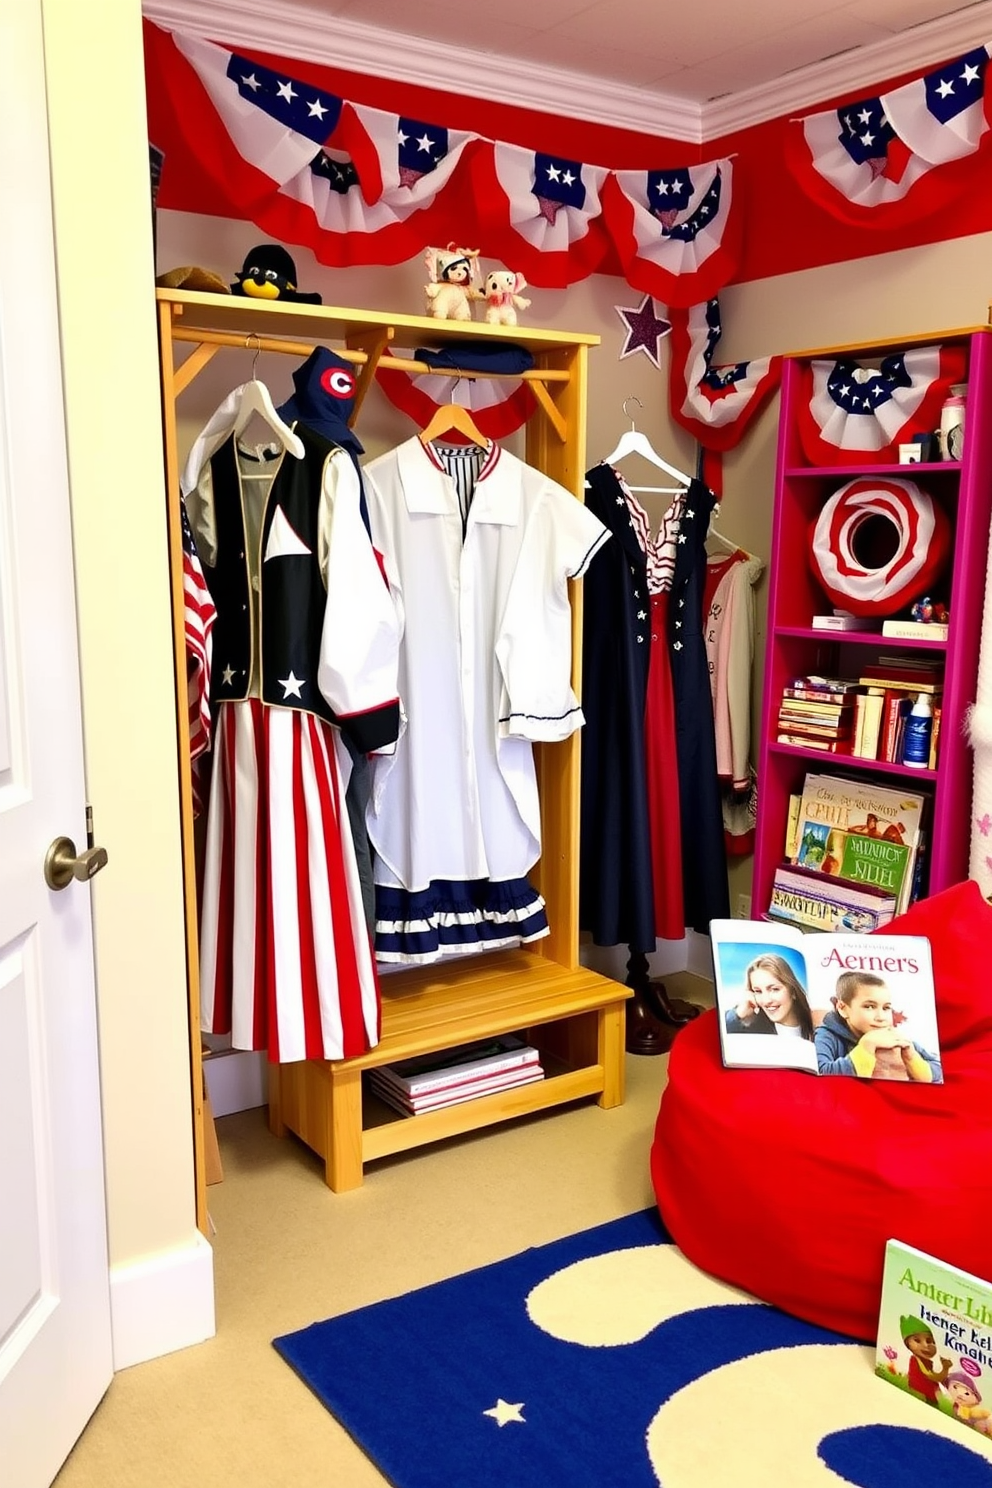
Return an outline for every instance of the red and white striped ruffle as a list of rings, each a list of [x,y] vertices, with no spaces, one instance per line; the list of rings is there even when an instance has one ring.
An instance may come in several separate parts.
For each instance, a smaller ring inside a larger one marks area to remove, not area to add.
[[[234,1048],[266,1051],[273,1062],[354,1057],[376,1044],[379,1036],[378,984],[362,902],[361,886],[332,727],[302,711],[270,707],[251,699],[222,705],[216,722],[201,924],[201,1025],[206,1032],[233,1035]]]

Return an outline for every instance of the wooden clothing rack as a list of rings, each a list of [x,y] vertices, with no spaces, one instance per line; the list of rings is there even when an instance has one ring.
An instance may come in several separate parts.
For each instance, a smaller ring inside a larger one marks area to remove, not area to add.
[[[542,820],[543,855],[531,878],[546,902],[551,934],[533,947],[461,958],[382,976],[382,1041],[362,1058],[269,1066],[269,1120],[273,1132],[293,1132],[324,1159],[327,1185],[337,1191],[359,1186],[367,1161],[583,1097],[595,1097],[603,1108],[622,1103],[624,1092],[624,1004],[631,990],[578,964],[579,736],[535,747]],[[535,368],[519,376],[533,389],[539,410],[526,429],[526,459],[581,499],[585,470],[587,357],[598,336],[521,327],[510,328],[311,305],[292,305],[177,290],[158,290],[175,652],[188,959],[198,1223],[206,1231],[196,883],[187,712],[176,402],[223,347],[281,352],[303,359],[319,344],[328,344],[359,367],[356,414],[378,366],[420,374],[433,369],[392,347],[512,340],[533,353]],[[546,1079],[441,1110],[404,1118],[380,1105],[363,1085],[361,1072],[386,1063],[509,1032],[522,1032],[541,1049]],[[572,586],[573,684],[579,693],[581,653],[581,586]]]

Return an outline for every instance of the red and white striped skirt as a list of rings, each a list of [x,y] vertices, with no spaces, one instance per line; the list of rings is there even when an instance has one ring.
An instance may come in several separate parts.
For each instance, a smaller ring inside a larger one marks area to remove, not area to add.
[[[380,1009],[377,978],[363,907],[360,879],[331,726],[303,711],[268,706],[251,699],[220,705],[213,745],[214,756],[208,816],[200,944],[201,1025],[206,1032],[232,1035],[234,1048],[266,1051],[273,1062],[353,1057],[378,1043]]]

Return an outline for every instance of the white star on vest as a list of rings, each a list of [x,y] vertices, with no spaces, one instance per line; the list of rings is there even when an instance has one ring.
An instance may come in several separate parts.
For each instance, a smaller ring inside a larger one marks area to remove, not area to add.
[[[284,700],[292,696],[302,700],[301,688],[305,685],[305,680],[296,678],[291,668],[288,678],[284,679],[278,679],[280,684],[284,690]]]
[[[499,1397],[495,1406],[482,1413],[488,1416],[493,1417],[501,1427],[510,1422],[518,1422],[522,1424],[526,1424],[521,1413],[524,1407],[524,1402],[513,1404],[506,1402]]]
[[[234,671],[229,664],[227,665],[222,672],[222,681],[225,686],[230,686],[233,682]]]

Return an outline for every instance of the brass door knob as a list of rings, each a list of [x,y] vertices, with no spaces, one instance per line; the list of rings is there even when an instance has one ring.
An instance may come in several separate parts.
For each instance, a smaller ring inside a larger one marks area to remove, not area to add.
[[[75,844],[69,837],[61,836],[54,840],[47,851],[44,866],[44,876],[49,887],[54,890],[63,890],[75,879],[82,882],[88,881],[108,863],[108,855],[105,848],[93,846],[77,854]]]

